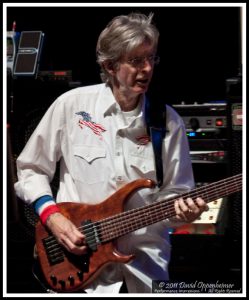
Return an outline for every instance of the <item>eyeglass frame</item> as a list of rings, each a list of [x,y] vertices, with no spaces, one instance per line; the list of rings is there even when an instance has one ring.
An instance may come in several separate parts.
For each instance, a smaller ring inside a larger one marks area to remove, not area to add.
[[[150,56],[136,57],[132,58],[127,60],[126,62],[132,66],[136,68],[138,68],[142,66],[144,66],[145,60],[148,60],[149,62],[155,64],[153,65],[158,65],[160,62],[160,57],[157,55],[148,55]]]

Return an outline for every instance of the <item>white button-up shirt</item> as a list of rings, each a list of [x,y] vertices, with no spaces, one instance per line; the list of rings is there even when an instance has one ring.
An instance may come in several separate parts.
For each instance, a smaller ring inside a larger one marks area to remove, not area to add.
[[[99,84],[91,86],[76,88],[60,96],[50,107],[34,132],[17,160],[18,181],[15,185],[17,195],[27,203],[31,203],[43,195],[52,195],[50,183],[55,173],[57,161],[60,161],[60,181],[56,202],[80,202],[88,204],[96,204],[102,202],[125,184],[139,178],[148,178],[156,181],[156,174],[152,143],[141,143],[141,137],[146,135],[143,108],[144,98],[133,112],[122,112],[109,87],[104,84]],[[129,289],[134,292],[151,292],[152,279],[165,280],[169,278],[167,269],[170,256],[170,246],[168,238],[167,225],[171,223],[166,220],[128,234],[118,239],[117,246],[118,250],[127,254],[132,253],[136,254],[136,259],[127,264],[110,264],[86,291],[91,292],[118,292],[124,276]],[[184,125],[182,120],[179,116],[171,107],[167,105],[167,133],[163,143],[163,150],[164,180],[161,189],[142,189],[127,200],[125,207],[126,210],[151,203],[167,197],[189,191],[194,185],[189,149]]]

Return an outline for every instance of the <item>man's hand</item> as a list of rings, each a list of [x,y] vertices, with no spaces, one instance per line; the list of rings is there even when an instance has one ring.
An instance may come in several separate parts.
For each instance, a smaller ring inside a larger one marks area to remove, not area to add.
[[[185,202],[182,198],[177,199],[175,202],[176,220],[184,222],[190,223],[196,220],[203,212],[208,210],[209,208],[205,201],[202,198],[198,197],[195,203],[192,198],[187,198]]]
[[[85,243],[85,238],[84,236],[76,227],[70,220],[65,217],[60,213],[55,213],[51,215],[47,218],[46,225],[55,237],[59,243],[63,246],[70,252],[77,255],[82,255],[86,253],[87,251],[87,247]]]

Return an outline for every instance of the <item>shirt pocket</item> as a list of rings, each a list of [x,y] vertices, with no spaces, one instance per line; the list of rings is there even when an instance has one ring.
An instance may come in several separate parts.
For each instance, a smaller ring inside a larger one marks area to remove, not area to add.
[[[156,174],[154,156],[153,149],[150,147],[146,146],[142,147],[138,149],[136,149],[130,152],[129,159],[131,169],[135,172],[138,177],[147,178],[156,181]]]
[[[104,173],[106,161],[106,149],[102,147],[91,146],[79,145],[74,145],[73,148],[74,161],[73,162],[73,177],[77,180],[90,184],[101,182],[105,180],[105,175]]]

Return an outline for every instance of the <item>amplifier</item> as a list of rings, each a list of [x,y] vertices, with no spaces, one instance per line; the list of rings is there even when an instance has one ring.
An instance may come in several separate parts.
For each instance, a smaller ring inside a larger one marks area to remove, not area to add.
[[[202,104],[188,104],[172,105],[175,110],[179,113],[183,120],[189,137],[202,138],[210,138],[214,136],[220,135],[227,127],[227,104],[225,103],[210,104],[210,103]]]
[[[44,71],[39,71],[38,74],[37,78],[40,79],[44,81],[64,81],[68,82],[72,81],[72,70],[62,70],[48,71],[42,70]]]
[[[231,122],[229,113],[230,107],[230,103],[221,102],[223,103],[184,104],[172,105],[183,120],[186,128],[186,134],[188,138],[190,150],[190,155],[195,179],[197,186],[204,185],[211,181],[219,180],[227,176],[229,169],[231,145],[230,138]],[[199,219],[190,224],[187,224],[182,227],[181,226],[172,232],[174,234],[224,234],[227,230],[229,213],[226,198],[220,198],[208,204],[209,210],[201,215]],[[241,110],[239,106],[234,107],[234,126],[239,129],[241,117]]]
[[[211,162],[224,162],[227,155],[228,143],[228,132],[227,103],[206,103],[200,104],[194,103],[196,104],[182,104],[172,105],[173,107],[183,119],[186,129],[186,134],[188,138],[192,157],[194,162],[200,161]]]
[[[226,110],[227,108],[227,103],[223,101],[222,102],[202,103],[198,103],[196,102],[192,104],[184,104],[186,103],[178,104],[173,104],[172,106],[183,116],[198,116],[196,115],[205,116],[222,116]]]
[[[206,150],[208,151],[203,150],[201,151],[190,151],[190,155],[192,163],[227,163],[228,161],[228,151],[212,150]]]

